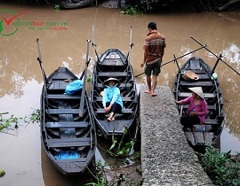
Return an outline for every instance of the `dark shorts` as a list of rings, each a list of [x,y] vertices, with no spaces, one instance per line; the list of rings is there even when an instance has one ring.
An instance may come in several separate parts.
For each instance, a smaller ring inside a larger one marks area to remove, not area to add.
[[[154,75],[157,76],[160,74],[161,70],[160,67],[161,69],[161,62],[160,60],[152,64],[150,64],[145,66],[144,72],[146,76],[151,76],[152,73]]]
[[[120,113],[122,109],[121,105],[115,102],[112,106],[112,107],[110,111],[111,112],[115,113],[113,114]],[[110,104],[110,102],[108,102],[107,101],[106,106],[109,106]]]
[[[189,128],[191,128],[192,129],[194,124],[200,124],[200,120],[197,115],[192,115],[194,116],[182,116],[181,119],[181,123],[184,127]]]

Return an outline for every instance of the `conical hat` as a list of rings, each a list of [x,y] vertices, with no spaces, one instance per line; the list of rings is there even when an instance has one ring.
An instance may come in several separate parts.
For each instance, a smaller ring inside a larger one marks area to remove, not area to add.
[[[116,84],[119,83],[119,80],[115,78],[110,77],[109,79],[108,77],[108,79],[104,81],[104,85],[106,85],[110,82],[108,81],[114,81]]]
[[[192,87],[194,88],[190,88],[188,89],[195,93],[201,98],[204,99],[204,96],[203,91],[201,87]]]

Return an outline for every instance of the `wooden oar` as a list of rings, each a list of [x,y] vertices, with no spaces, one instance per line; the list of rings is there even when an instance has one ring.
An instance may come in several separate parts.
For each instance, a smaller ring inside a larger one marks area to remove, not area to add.
[[[126,60],[129,60],[130,56],[129,58],[130,55],[130,52],[133,46],[132,39],[132,25],[130,28],[130,41],[128,53],[126,57]]]
[[[42,60],[40,48],[39,43],[39,39],[37,39],[37,45],[39,56],[37,59],[39,63],[42,73],[44,84],[43,86],[44,90],[44,95],[42,95],[45,100],[42,101],[46,101],[47,109],[48,107],[48,99],[46,99],[47,90],[47,79],[46,74],[42,66]],[[47,133],[45,129],[45,122],[42,123],[44,130],[44,132],[46,137],[45,139],[48,146],[48,142]]]
[[[46,74],[42,66],[42,60],[40,48],[39,43],[39,39],[36,40],[37,44],[37,45],[39,56],[37,59],[39,63],[42,73],[44,84],[45,93],[47,90],[47,81]]]
[[[94,49],[95,55],[97,57],[97,61],[101,62],[100,61],[100,60],[96,50],[96,46],[97,46],[95,43],[95,27],[96,26],[92,25],[92,45]]]
[[[202,49],[202,48],[206,48],[208,46],[206,45],[202,45],[201,47],[191,51],[192,52],[189,52],[183,55],[176,58],[174,58],[174,59],[162,64],[161,67],[166,65],[177,60],[182,58],[190,54]],[[137,77],[144,74],[144,72],[141,73],[135,76],[136,77]]]
[[[39,40],[38,38],[37,41],[37,45],[39,56],[37,59],[39,63],[41,70],[43,78],[44,85],[43,86],[44,90],[44,94],[43,96],[45,99],[47,107],[48,107],[48,100],[46,99],[47,89],[47,79],[46,74],[42,66],[42,58],[40,49]]]
[[[83,83],[83,87],[82,89],[80,102],[79,115],[81,117],[83,117],[84,111],[84,105],[85,101],[84,99],[85,95],[86,83],[87,75],[87,71],[88,63],[91,61],[88,59],[89,51],[89,43],[92,41],[88,40],[87,41],[87,47],[86,58],[86,62],[84,72],[84,74],[83,79],[84,77]]]
[[[226,65],[230,68],[236,73],[240,76],[240,73],[238,72],[234,69],[221,58],[222,57],[221,53],[220,56],[218,56],[213,52],[206,47],[204,47],[205,49],[216,57],[219,59],[217,60],[220,60]],[[191,39],[192,39],[200,45],[203,46],[203,44],[201,43],[193,37],[191,35]],[[215,66],[213,70],[217,67]]]

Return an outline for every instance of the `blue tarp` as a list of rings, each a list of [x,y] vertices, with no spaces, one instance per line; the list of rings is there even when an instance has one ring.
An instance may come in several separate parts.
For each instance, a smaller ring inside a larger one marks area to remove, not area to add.
[[[82,89],[83,85],[83,81],[81,80],[75,80],[71,82],[70,82],[67,86],[65,90],[65,93],[70,95],[73,94],[81,89]]]
[[[60,151],[62,152],[57,152],[55,155],[55,159],[57,160],[61,160],[74,159],[78,159],[79,157],[79,155],[77,151]]]

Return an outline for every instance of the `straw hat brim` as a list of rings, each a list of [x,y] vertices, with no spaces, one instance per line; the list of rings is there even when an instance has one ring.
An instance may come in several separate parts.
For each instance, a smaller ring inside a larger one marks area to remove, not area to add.
[[[116,83],[114,84],[119,84],[120,82],[118,79],[114,78],[110,77],[112,78],[108,78],[108,79],[104,81],[104,85],[107,85],[110,81],[114,81]]]
[[[204,95],[201,87],[192,87],[194,88],[189,88],[189,90],[193,92],[199,96],[200,98],[204,99]]]

